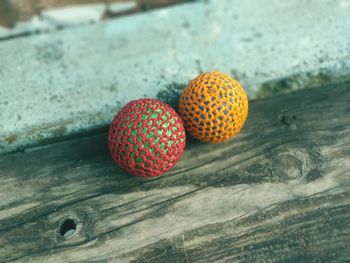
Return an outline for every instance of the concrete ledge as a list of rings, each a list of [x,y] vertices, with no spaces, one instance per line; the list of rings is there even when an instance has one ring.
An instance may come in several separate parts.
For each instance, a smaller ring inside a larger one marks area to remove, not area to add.
[[[182,5],[54,33],[0,42],[0,153],[8,152],[57,137],[97,128],[108,124],[117,110],[128,101],[142,97],[157,97],[173,103],[189,80],[202,71],[219,70],[230,73],[240,80],[247,89],[250,99],[273,94],[277,92],[321,85],[350,79],[350,3],[345,0],[293,0],[289,1],[267,0],[215,0]]]

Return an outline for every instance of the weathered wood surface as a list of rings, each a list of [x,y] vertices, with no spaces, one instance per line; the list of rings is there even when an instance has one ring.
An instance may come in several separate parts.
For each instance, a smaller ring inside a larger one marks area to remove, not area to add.
[[[350,259],[350,84],[312,89],[273,98],[251,102],[248,121],[242,132],[227,144],[211,145],[190,140],[184,156],[174,170],[156,179],[142,179],[124,173],[112,163],[107,151],[105,133],[84,137],[0,157],[0,262],[7,262],[11,260],[41,262],[111,261],[116,262],[236,262],[268,261],[285,262],[343,262]],[[71,217],[77,224],[77,230],[71,237],[62,237],[59,232],[60,221]]]

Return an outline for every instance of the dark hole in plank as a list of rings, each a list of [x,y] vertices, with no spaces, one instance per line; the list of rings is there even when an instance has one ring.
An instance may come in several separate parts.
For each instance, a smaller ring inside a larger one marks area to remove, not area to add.
[[[76,229],[76,224],[74,220],[69,218],[67,219],[65,219],[60,225],[59,230],[59,234],[64,237],[69,237],[71,236],[75,233]]]

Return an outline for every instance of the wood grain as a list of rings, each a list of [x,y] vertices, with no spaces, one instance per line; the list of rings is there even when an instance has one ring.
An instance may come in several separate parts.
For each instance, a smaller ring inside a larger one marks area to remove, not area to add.
[[[107,151],[106,133],[83,137],[7,155],[0,156],[0,262],[16,261],[35,262],[67,262],[90,261],[107,262],[250,262],[254,261],[281,262],[344,262],[350,259],[350,106],[350,83],[339,85],[306,90],[283,96],[251,102],[248,120],[242,132],[235,138],[225,144],[211,145],[189,139],[185,154],[174,170],[154,179],[138,178],[124,173],[112,163]],[[71,237],[64,237],[59,234],[60,223],[66,218],[72,218],[77,224],[76,232]]]

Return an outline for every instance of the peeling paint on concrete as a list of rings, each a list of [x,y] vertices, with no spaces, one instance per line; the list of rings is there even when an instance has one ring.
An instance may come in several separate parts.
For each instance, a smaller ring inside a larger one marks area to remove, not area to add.
[[[116,111],[128,101],[142,97],[158,97],[176,106],[176,99],[187,82],[203,71],[220,70],[234,75],[245,87],[250,98],[269,96],[277,92],[327,84],[350,79],[350,6],[343,1],[325,0],[293,0],[289,1],[267,0],[214,0],[186,4],[53,33],[0,42],[0,153],[8,152],[52,138],[68,135],[108,125]],[[48,128],[46,124],[58,124]]]

